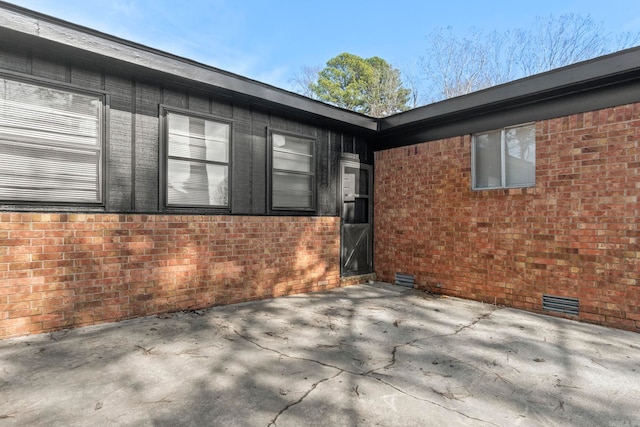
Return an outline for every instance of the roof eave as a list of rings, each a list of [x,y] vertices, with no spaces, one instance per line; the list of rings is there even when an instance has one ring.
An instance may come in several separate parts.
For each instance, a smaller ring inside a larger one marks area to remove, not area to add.
[[[433,122],[485,114],[532,103],[569,95],[584,90],[613,85],[640,78],[640,48],[633,48],[517,80],[465,95],[438,102],[381,119],[379,128],[382,134],[401,132],[405,128],[413,128]]]
[[[156,73],[162,73],[191,81],[199,85],[205,85],[226,92],[238,94],[242,99],[253,100],[259,105],[287,110],[292,110],[326,121],[334,121],[369,134],[378,131],[377,119],[336,107],[238,75],[136,43],[122,39],[11,4],[0,1],[0,26],[19,33],[57,43],[94,54],[104,58],[152,70]]]

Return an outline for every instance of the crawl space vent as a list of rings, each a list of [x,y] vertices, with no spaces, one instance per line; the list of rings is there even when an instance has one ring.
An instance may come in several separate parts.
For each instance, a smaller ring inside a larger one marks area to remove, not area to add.
[[[543,295],[543,309],[556,312],[574,315],[579,315],[579,300],[575,298],[564,297],[548,295]]]
[[[414,286],[414,277],[415,276],[407,274],[397,273],[395,275],[395,283],[396,285],[408,287],[413,288]]]

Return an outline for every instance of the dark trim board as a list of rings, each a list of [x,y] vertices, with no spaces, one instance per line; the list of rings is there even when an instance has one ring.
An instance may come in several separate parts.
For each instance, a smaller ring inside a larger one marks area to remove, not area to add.
[[[465,95],[438,102],[381,119],[379,128],[381,132],[400,129],[406,126],[413,126],[417,123],[438,117],[459,116],[467,116],[477,111],[489,111],[504,110],[515,106],[531,104],[543,100],[554,99],[588,90],[624,83],[640,79],[640,46],[592,59],[513,81]]]
[[[450,99],[384,118],[380,119],[380,132],[375,136],[374,151],[467,134],[521,123],[571,115],[640,101],[640,47],[619,52],[510,82],[466,95]]]
[[[438,116],[424,120],[402,128],[391,128],[386,131],[382,131],[372,141],[372,149],[376,151],[469,134],[524,123],[566,116],[640,101],[640,78],[620,83],[572,93],[567,95],[537,100],[533,99],[529,103],[510,106],[498,109],[479,108],[475,111],[462,115]]]
[[[198,85],[203,85],[209,88],[214,87],[222,94],[227,94],[247,102],[278,110],[294,111],[302,115],[339,122],[350,128],[354,127],[364,131],[374,132],[378,129],[376,120],[367,116],[331,106],[318,101],[253,80],[184,58],[71,23],[4,2],[0,2],[0,9],[5,9],[0,16],[0,27],[14,33],[14,36],[26,42],[31,38],[36,38],[39,45],[48,42],[60,48],[73,50],[74,55],[85,56],[90,59],[110,60],[119,63],[123,67],[144,70],[155,75],[169,76]],[[2,40],[7,40],[10,34],[4,34],[4,29],[0,34]]]
[[[184,58],[4,2],[0,1],[0,38],[6,43],[16,43],[27,48],[35,46],[101,65],[108,69],[182,85],[190,89],[205,91],[233,102],[259,108],[274,114],[353,134],[352,138],[361,137],[369,140],[375,150],[405,145],[517,123],[550,118],[639,101],[638,84],[640,80],[640,46],[507,83],[463,96],[446,100],[381,119],[377,119],[328,105],[300,95]]]

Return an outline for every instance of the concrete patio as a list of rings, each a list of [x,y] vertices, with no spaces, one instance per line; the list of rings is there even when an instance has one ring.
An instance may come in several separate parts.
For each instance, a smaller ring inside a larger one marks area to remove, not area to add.
[[[237,426],[391,426],[521,425],[640,426],[640,335],[453,298],[440,298],[402,287],[374,284],[203,310],[162,315],[56,333],[0,341],[0,426],[148,425],[153,426],[202,425]]]

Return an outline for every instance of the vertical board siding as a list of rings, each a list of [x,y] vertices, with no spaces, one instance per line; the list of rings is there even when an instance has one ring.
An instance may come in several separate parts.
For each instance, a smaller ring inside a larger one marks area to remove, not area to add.
[[[355,153],[359,155],[361,162],[369,164],[373,164],[373,159],[371,155],[370,157],[370,152],[367,141],[361,138],[355,138]]]
[[[130,211],[132,204],[132,184],[131,180],[132,166],[132,154],[133,136],[131,131],[132,127],[132,80],[111,75],[105,75],[105,89],[110,96],[110,106],[108,130],[105,140],[108,147],[106,148],[108,176],[106,200],[109,211],[126,212]]]
[[[329,177],[328,181],[329,185],[327,204],[333,211],[333,215],[340,215],[340,211],[341,207],[339,205],[341,199],[337,196],[341,190],[340,173],[340,161],[341,155],[340,148],[340,144],[335,132],[329,131],[328,133],[329,155]]]
[[[318,210],[320,214],[334,214],[335,209],[332,209],[329,193],[330,193],[329,178],[331,172],[330,151],[330,145],[328,136],[328,132],[324,130],[320,130],[318,133],[317,145],[316,180]]]
[[[102,87],[102,73],[100,69],[84,65],[82,66],[75,66],[70,69],[71,83],[77,86],[91,90],[101,91]]]
[[[2,206],[0,213],[0,296],[0,338],[43,332],[170,311],[219,305],[359,283],[373,277],[340,279],[340,221],[336,214],[337,163],[339,148],[326,130],[280,116],[256,106],[236,103],[230,98],[172,82],[163,81],[110,64],[109,66],[38,49],[0,45],[0,71],[17,72],[82,88],[104,91],[106,97],[104,149],[105,213],[12,212],[15,206]],[[233,215],[188,213],[190,215],[164,214],[160,201],[160,127],[159,108],[162,104],[194,112],[210,114],[233,121],[232,198]],[[320,187],[317,211],[313,216],[267,216],[269,146],[265,131],[270,127],[316,137],[318,150],[316,178]],[[87,206],[36,206],[35,210],[90,210]]]
[[[269,115],[260,111],[252,110],[252,128],[251,132],[252,136],[252,174],[251,178],[252,182],[252,201],[251,212],[255,214],[263,214],[267,213],[267,173],[266,169],[268,152],[267,148],[268,144],[266,136],[266,130],[269,125]]]
[[[233,117],[233,108],[230,100],[225,99],[220,97],[213,97],[211,100],[210,113],[217,116],[225,118],[232,119]]]
[[[68,72],[66,64],[56,57],[49,53],[39,52],[35,51],[32,61],[32,74],[35,76],[62,82],[68,82],[67,77]]]
[[[251,180],[252,176],[252,140],[251,133],[252,129],[251,118],[251,111],[245,108],[234,108],[233,139],[233,155],[232,168],[234,176],[232,182],[232,205],[233,213],[240,214],[252,213],[252,184]]]
[[[179,86],[172,84],[165,84],[162,91],[163,97],[162,103],[166,105],[178,108],[184,109],[188,109],[188,99],[189,99],[186,87]]]
[[[10,45],[12,46],[5,46],[1,48],[0,57],[0,69],[23,73],[30,73],[30,49],[24,48],[20,46]]]
[[[159,143],[160,139],[159,130],[159,118],[160,90],[158,85],[140,80],[137,84],[136,96],[136,128],[135,163],[136,178],[134,183],[136,200],[134,204],[137,212],[153,212],[159,210]]]
[[[189,90],[188,95],[188,102],[189,110],[200,113],[210,114],[210,100],[208,95],[200,92]]]
[[[356,148],[353,136],[335,132],[288,118],[254,106],[232,103],[232,99],[188,86],[125,73],[123,69],[113,66],[103,67],[84,59],[80,60],[40,49],[30,49],[18,45],[0,46],[0,69],[28,74],[92,90],[104,90],[108,98],[105,127],[107,131],[104,142],[106,192],[103,196],[107,212],[124,212],[161,213],[163,208],[160,204],[160,161],[159,104],[200,113],[210,114],[233,121],[233,154],[231,165],[232,214],[265,214],[269,213],[268,172],[269,143],[265,132],[270,128],[310,136],[316,139],[317,153],[316,163],[317,205],[316,213],[320,215],[337,215],[338,209],[336,201],[341,141],[348,141],[348,152],[359,151],[363,160],[372,158],[365,140],[359,141]]]

